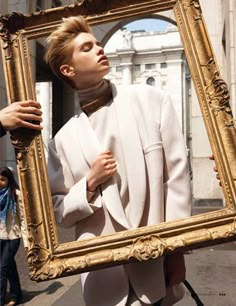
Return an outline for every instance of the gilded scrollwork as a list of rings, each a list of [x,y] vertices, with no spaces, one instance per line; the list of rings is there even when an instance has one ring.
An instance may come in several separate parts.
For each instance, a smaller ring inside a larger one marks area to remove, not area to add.
[[[7,28],[4,23],[4,17],[0,16],[0,35],[2,42],[2,48],[5,49],[9,46],[10,36],[9,30]]]
[[[38,133],[32,130],[31,131],[27,131],[27,137],[25,137],[25,129],[17,129],[19,130],[12,131],[11,134],[11,140],[13,145],[16,150],[22,151],[26,151],[30,149],[33,145],[34,138]]]
[[[29,252],[27,257],[28,259],[29,269],[30,279],[36,281],[42,281],[50,279],[52,279],[63,276],[63,275],[66,271],[71,272],[75,269],[73,267],[69,268],[66,266],[65,261],[61,259],[56,256],[52,256],[48,253],[46,251],[45,258],[42,260],[38,255],[38,253],[43,253],[43,249],[38,246],[35,246],[35,247],[30,254]]]
[[[53,208],[50,204],[51,196],[47,182],[46,164],[44,160],[44,149],[38,132],[22,130],[12,132],[12,142],[15,149],[19,172],[25,199],[25,207],[29,238],[27,256],[32,280],[40,281],[83,272],[98,268],[136,261],[150,260],[178,250],[203,246],[210,242],[216,243],[236,236],[236,221],[235,217],[236,201],[235,189],[236,171],[236,150],[235,131],[229,100],[229,92],[225,83],[220,76],[204,25],[201,8],[198,0],[122,0],[118,1],[102,0],[80,0],[75,4],[50,10],[37,12],[26,15],[18,13],[0,17],[0,33],[1,45],[10,95],[12,102],[27,98],[34,99],[32,92],[34,85],[30,78],[28,43],[30,39],[46,36],[53,27],[59,23],[62,17],[81,14],[88,17],[90,24],[98,24],[104,21],[110,21],[114,13],[115,18],[130,17],[131,7],[137,16],[147,12],[150,7],[150,13],[173,8],[182,38],[202,112],[208,131],[211,136],[211,144],[215,152],[220,152],[217,157],[219,161],[222,186],[226,199],[226,208],[219,211],[192,217],[182,220],[117,233],[109,237],[99,237],[86,241],[74,241],[70,243],[58,244],[57,230],[53,217]]]
[[[234,219],[230,226],[230,235],[236,235],[236,218],[234,218]]]
[[[200,5],[199,0],[181,0],[182,4],[184,9],[186,10],[192,6],[197,10],[201,10],[201,9]]]
[[[229,103],[230,99],[229,91],[228,90],[227,85],[224,80],[220,78],[219,72],[216,72],[211,82],[207,87],[206,85],[206,94],[208,101],[210,107],[214,109],[216,116],[220,111],[225,111],[227,113],[231,114],[231,108]]]
[[[145,260],[147,260],[152,258],[156,258],[162,256],[164,251],[166,247],[166,244],[156,235],[149,235],[151,236],[140,237],[134,240],[130,251],[129,258],[134,258],[140,261]]]
[[[42,236],[41,231],[43,224],[41,221],[39,224],[28,224],[28,236],[27,253],[27,257],[29,268],[30,278],[33,280],[44,280],[53,278],[58,277],[65,271],[66,267],[62,260],[61,260],[55,256],[52,256],[50,251],[44,246],[45,242],[43,241],[39,242]]]
[[[9,23],[9,19],[10,21],[12,16],[15,21],[15,17],[23,16],[23,14],[14,12],[15,13],[13,13],[9,15],[0,15],[0,36],[2,44],[2,48],[4,51],[5,60],[7,61],[13,59],[12,47],[18,48],[17,47],[18,32],[16,30],[15,24],[13,21],[13,24]]]
[[[78,270],[82,272],[92,269],[97,266],[100,267],[105,267],[107,263],[122,263],[133,259],[139,261],[144,261],[156,258],[173,251],[180,247],[185,250],[191,250],[192,248],[193,241],[199,245],[207,236],[208,241],[220,240],[235,237],[236,233],[236,219],[234,218],[229,226],[224,224],[223,228],[218,226],[211,228],[202,228],[197,230],[197,235],[195,235],[191,232],[187,232],[179,236],[175,239],[170,238],[164,239],[156,235],[151,235],[147,237],[141,237],[137,239],[134,239],[131,245],[121,248],[116,248],[92,252],[86,255],[78,255],[73,258],[64,259],[59,256],[52,255],[48,250],[43,248],[39,245],[34,245],[28,253],[28,257],[30,270],[30,279],[37,281],[42,281],[74,274]],[[170,243],[166,243],[168,239]]]
[[[215,68],[215,61],[213,57],[210,57],[206,64],[201,64],[201,67],[206,67],[209,72],[213,70],[214,72]]]
[[[32,144],[33,139],[29,137],[27,140],[28,141],[24,141],[22,137],[18,137],[18,132],[14,132],[11,136],[12,145],[13,145],[15,149],[16,159],[20,171],[23,172],[27,169],[29,170],[30,169],[30,165],[29,158],[26,157],[28,156],[33,156],[34,149],[33,142]]]

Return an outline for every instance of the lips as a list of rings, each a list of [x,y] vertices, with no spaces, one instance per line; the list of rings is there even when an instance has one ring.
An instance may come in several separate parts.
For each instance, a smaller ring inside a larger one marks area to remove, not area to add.
[[[106,61],[108,61],[108,58],[104,55],[100,57],[98,61],[98,63],[105,60]]]

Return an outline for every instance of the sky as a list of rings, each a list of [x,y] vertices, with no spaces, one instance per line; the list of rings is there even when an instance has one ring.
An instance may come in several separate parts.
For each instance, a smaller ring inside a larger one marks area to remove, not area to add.
[[[159,19],[142,19],[130,23],[124,26],[130,31],[141,30],[146,30],[147,32],[156,31],[161,31],[165,30],[165,29],[168,24],[168,23]]]

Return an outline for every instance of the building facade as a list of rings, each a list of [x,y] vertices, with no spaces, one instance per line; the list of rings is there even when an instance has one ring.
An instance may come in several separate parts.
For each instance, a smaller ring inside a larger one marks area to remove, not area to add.
[[[209,160],[211,151],[198,102],[194,89],[179,34],[175,25],[175,18],[173,12],[168,11],[160,14],[153,14],[147,17],[165,20],[169,24],[163,32],[148,32],[141,30],[133,32],[127,30],[127,24],[132,20],[126,20],[98,26],[92,29],[95,35],[103,44],[110,61],[111,67],[108,78],[117,84],[135,84],[144,83],[161,88],[171,94],[183,132],[189,156],[189,160],[192,178],[192,192],[195,206],[208,205],[219,207],[223,205],[223,194],[213,171],[213,162]],[[49,140],[67,120],[71,117],[78,106],[75,92],[59,82],[51,73],[43,62],[42,55],[45,51],[45,44],[43,40],[33,41],[31,46],[32,62],[32,68],[35,79],[37,96],[42,105],[44,116],[44,127],[43,136],[46,148]],[[236,118],[236,87],[235,83],[236,75],[236,52],[235,45],[236,39],[235,28],[236,0],[200,0],[203,13],[210,38],[222,76],[228,85],[231,96],[231,105]],[[8,1],[0,0],[0,9],[2,14],[18,11],[25,13],[33,12],[37,10],[50,8],[74,3],[76,1],[64,0],[12,0]],[[0,141],[0,164],[15,167],[15,161],[14,152],[8,137],[3,137]],[[0,64],[0,107],[2,108],[7,105],[7,99],[6,88],[3,75],[2,66]]]

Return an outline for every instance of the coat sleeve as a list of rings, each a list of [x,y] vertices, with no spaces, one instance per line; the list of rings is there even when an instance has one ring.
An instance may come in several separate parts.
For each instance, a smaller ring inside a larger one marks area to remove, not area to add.
[[[165,221],[170,221],[184,218],[190,216],[191,212],[191,189],[189,171],[186,148],[178,119],[170,98],[167,94],[162,99],[161,116],[161,124],[160,128],[163,145],[164,169],[164,186],[165,208]]]
[[[2,125],[1,123],[1,119],[0,122],[0,137],[4,137],[2,136],[6,135],[6,131]]]
[[[70,227],[79,221],[89,216],[95,212],[98,208],[102,207],[101,198],[99,191],[99,189],[92,199],[94,200],[89,203],[87,199],[86,182],[86,176],[82,177],[79,181],[75,182],[69,166],[66,161],[66,160],[62,155],[58,153],[55,145],[55,141],[53,141],[49,144],[48,161],[47,165],[48,169],[49,180],[54,208],[55,215],[57,223],[64,227]]]

